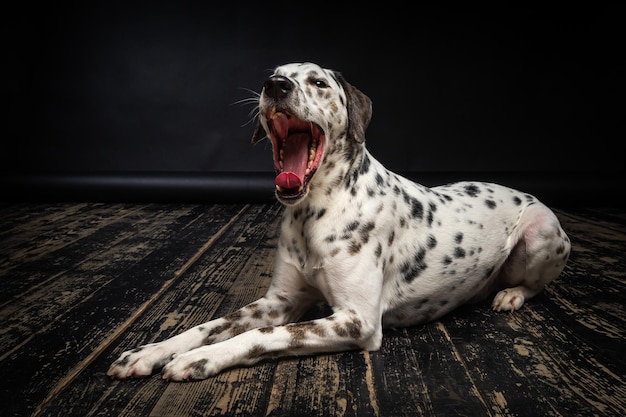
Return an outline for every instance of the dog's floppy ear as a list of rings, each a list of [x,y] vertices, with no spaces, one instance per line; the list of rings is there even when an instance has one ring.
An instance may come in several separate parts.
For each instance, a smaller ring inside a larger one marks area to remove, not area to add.
[[[358,143],[364,142],[365,138],[365,132],[371,119],[372,113],[372,102],[370,98],[346,81],[340,73],[336,72],[334,73],[346,93],[347,99],[348,123],[348,135]]]
[[[255,144],[260,141],[264,139],[267,135],[260,120],[257,120],[256,126],[254,132],[252,136],[252,141],[251,139],[252,144]]]

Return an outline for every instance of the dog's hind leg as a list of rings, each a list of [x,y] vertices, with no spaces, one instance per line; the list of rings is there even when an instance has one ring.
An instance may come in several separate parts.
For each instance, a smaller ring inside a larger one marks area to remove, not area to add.
[[[518,240],[500,271],[496,284],[505,288],[497,293],[493,301],[492,306],[495,311],[515,311],[522,307],[525,301],[537,295],[547,284],[555,279],[562,271],[570,254],[571,244],[554,213],[541,203],[535,203],[527,208],[521,215],[515,232]]]

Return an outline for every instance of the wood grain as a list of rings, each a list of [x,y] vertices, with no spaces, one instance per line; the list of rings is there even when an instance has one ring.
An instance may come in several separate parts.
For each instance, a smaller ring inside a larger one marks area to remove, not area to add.
[[[561,276],[542,293],[514,314],[491,312],[488,302],[463,307],[438,321],[414,328],[385,330],[382,348],[376,352],[351,351],[332,354],[268,360],[252,367],[234,368],[201,382],[169,383],[156,376],[140,380],[114,381],[104,375],[109,365],[123,350],[171,336],[197,324],[228,313],[264,295],[270,281],[282,207],[277,204],[225,205],[60,203],[0,205],[0,320],[0,416],[209,416],[226,415],[253,416],[626,416],[626,272],[626,214],[621,208],[568,208],[555,210],[574,245],[571,259]],[[330,313],[327,306],[319,305],[308,316],[315,317]]]

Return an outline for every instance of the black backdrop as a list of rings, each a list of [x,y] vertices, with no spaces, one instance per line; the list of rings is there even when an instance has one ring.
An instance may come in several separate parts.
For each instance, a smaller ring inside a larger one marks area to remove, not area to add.
[[[254,126],[254,106],[245,100],[254,96],[273,67],[286,62],[311,61],[342,72],[345,78],[372,98],[375,112],[366,139],[371,152],[392,170],[434,180],[474,175],[499,182],[527,178],[575,191],[582,184],[605,187],[624,175],[623,139],[612,130],[624,114],[614,106],[623,45],[617,39],[624,8],[588,5],[584,8],[489,6],[438,7],[388,3],[373,7],[340,7],[338,3],[316,2],[129,2],[89,2],[15,6],[4,16],[2,83],[6,132],[1,159],[3,182],[12,191],[36,186],[34,195],[64,184],[66,190],[81,191],[98,181],[107,184],[107,192],[123,189],[125,184],[140,188],[203,187],[224,174],[229,180],[218,184],[219,193],[229,188],[231,179],[271,176],[272,165],[268,141],[253,147],[249,142]],[[201,178],[190,186],[189,178]]]

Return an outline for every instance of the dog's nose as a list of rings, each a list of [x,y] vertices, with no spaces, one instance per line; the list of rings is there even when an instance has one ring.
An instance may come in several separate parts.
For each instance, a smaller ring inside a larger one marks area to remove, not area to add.
[[[269,96],[275,99],[280,99],[284,98],[291,92],[293,87],[293,83],[288,79],[282,76],[270,76],[264,84],[264,93]]]

